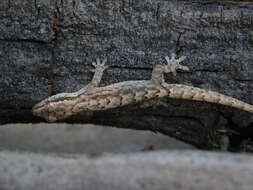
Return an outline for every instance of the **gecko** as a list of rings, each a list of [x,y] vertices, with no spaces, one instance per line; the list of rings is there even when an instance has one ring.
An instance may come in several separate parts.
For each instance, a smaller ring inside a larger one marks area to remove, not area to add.
[[[92,63],[95,68],[95,72],[91,81],[83,88],[76,92],[70,93],[60,93],[41,101],[32,108],[33,115],[41,117],[50,122],[54,122],[59,120],[63,120],[71,116],[84,112],[91,112],[103,110],[107,110],[154,99],[159,99],[163,97],[166,97],[174,99],[184,99],[196,101],[203,101],[237,108],[248,112],[253,113],[253,105],[244,102],[229,96],[216,92],[182,84],[170,84],[165,82],[164,75],[166,73],[171,73],[175,76],[178,69],[185,71],[189,71],[189,68],[180,64],[187,57],[183,56],[177,59],[175,54],[171,54],[171,58],[165,55],[166,64],[158,64],[153,68],[150,80],[139,80],[127,81],[116,83],[103,87],[99,87],[104,71],[109,67],[105,64],[107,59],[102,60],[98,59]]]

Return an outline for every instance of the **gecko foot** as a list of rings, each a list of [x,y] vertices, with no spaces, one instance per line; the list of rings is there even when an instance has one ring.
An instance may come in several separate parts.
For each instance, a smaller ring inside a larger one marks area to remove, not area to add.
[[[108,68],[109,67],[105,64],[107,61],[106,57],[104,60],[101,61],[98,57],[96,60],[96,62],[92,62],[92,65],[96,68],[92,70],[93,72],[100,71],[98,72],[103,72],[104,70]]]
[[[176,70],[179,69],[186,71],[189,71],[189,68],[187,66],[183,66],[179,63],[185,60],[186,56],[183,56],[177,59],[176,58],[175,54],[173,53],[172,52],[171,57],[170,59],[167,55],[165,58],[167,62],[167,67],[168,65],[167,69],[169,69],[165,72],[172,72],[175,77],[176,73]]]
[[[100,83],[104,72],[109,66],[105,65],[105,64],[107,60],[106,58],[103,60],[102,61],[98,58],[97,57],[96,62],[92,62],[92,65],[96,68],[91,70],[94,72],[95,72],[93,76],[92,80],[87,86],[86,88],[85,86],[85,89],[93,87],[94,89],[94,87],[98,87]]]

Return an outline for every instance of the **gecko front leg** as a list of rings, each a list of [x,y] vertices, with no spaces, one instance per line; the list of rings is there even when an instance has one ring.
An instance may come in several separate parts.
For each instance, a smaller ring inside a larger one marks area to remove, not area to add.
[[[108,66],[104,64],[108,61],[107,60],[106,58],[101,62],[102,61],[98,58],[95,60],[97,61],[92,63],[92,64],[95,68],[96,69],[91,70],[95,72],[93,76],[92,80],[89,85],[91,86],[89,87],[98,87],[100,83],[104,72],[108,67]]]
[[[83,88],[78,91],[78,92],[76,93],[81,94],[87,90],[87,89],[92,88],[98,87],[100,83],[104,72],[109,66],[106,65],[107,60],[106,58],[103,60],[102,61],[98,58],[97,57],[96,62],[92,62],[92,65],[96,68],[92,70],[94,73],[93,77],[90,83]]]
[[[92,63],[95,68],[94,70],[95,72],[94,74],[91,82],[83,88],[76,92],[70,93],[60,93],[50,97],[40,102],[34,106],[32,110],[33,114],[37,116],[44,117],[47,121],[52,122],[57,120],[66,118],[74,114],[73,111],[73,106],[75,106],[80,100],[80,95],[86,92],[87,89],[92,88],[98,87],[98,86],[101,81],[103,74],[104,70],[109,67],[105,65],[106,61],[106,58],[102,61],[99,60],[101,59],[97,59],[97,61]]]

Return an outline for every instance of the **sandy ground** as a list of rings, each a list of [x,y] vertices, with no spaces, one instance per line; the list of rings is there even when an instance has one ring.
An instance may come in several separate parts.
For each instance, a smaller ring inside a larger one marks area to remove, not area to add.
[[[1,150],[22,150],[34,152],[47,153],[51,152],[56,153],[80,153],[93,154],[116,153],[123,153],[143,151],[163,150],[180,149],[194,149],[194,147],[164,135],[147,131],[141,131],[98,126],[90,124],[81,125],[61,124],[50,124],[42,123],[40,124],[12,124],[0,126],[0,146]]]
[[[139,131],[92,125],[47,124],[43,123],[39,124],[12,124],[0,126],[0,190],[46,190],[101,190],[168,190],[166,189],[174,190],[189,189],[200,190],[204,189],[209,190],[215,189],[224,190],[251,190],[253,186],[252,175],[253,177],[253,159],[252,155],[198,151],[193,147],[163,135],[145,131]]]

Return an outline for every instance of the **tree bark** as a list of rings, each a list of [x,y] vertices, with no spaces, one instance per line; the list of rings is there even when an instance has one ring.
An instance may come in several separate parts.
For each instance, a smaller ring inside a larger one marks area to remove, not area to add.
[[[166,80],[171,83],[186,84],[206,89],[210,89],[239,99],[249,103],[253,103],[252,89],[253,73],[253,16],[252,7],[253,3],[244,1],[182,1],[144,0],[139,1],[127,0],[116,1],[88,0],[18,0],[14,1],[2,0],[0,4],[0,113],[1,123],[26,122],[39,122],[44,121],[31,115],[31,108],[35,103],[54,94],[62,92],[72,92],[80,89],[92,79],[91,64],[96,58],[107,57],[110,68],[105,74],[101,85],[106,85],[121,81],[130,80],[149,79],[153,66],[158,63],[165,63],[164,56],[174,53],[188,57],[184,63],[192,71],[188,73],[180,73],[175,77],[168,75]],[[216,105],[198,102],[162,99],[167,103],[168,107],[162,107],[139,109],[133,106],[86,115],[76,116],[65,121],[79,123],[86,122],[130,128],[151,130],[167,134],[205,149],[227,147],[231,150],[239,149],[244,141],[248,138],[247,145],[251,145],[251,115],[238,110]],[[246,146],[247,150],[251,151],[251,146]]]

